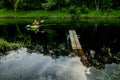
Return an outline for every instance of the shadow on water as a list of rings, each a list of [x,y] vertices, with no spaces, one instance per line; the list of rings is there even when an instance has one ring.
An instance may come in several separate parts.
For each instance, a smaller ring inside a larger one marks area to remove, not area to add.
[[[90,19],[92,20],[69,21],[62,23],[55,23],[48,20],[43,24],[47,26],[40,26],[44,28],[40,31],[45,31],[43,32],[38,32],[37,34],[32,31],[26,29],[25,26],[28,24],[32,23],[33,20],[23,20],[13,23],[9,23],[1,24],[0,22],[0,37],[3,38],[9,42],[16,42],[18,41],[23,42],[27,45],[29,45],[25,48],[16,50],[17,51],[13,51],[7,52],[11,54],[9,54],[5,56],[6,57],[1,56],[0,65],[0,79],[5,80],[11,79],[12,80],[20,80],[18,79],[27,80],[119,80],[120,71],[119,73],[120,67],[119,65],[120,61],[120,46],[119,48],[120,42],[120,36],[119,38],[120,32],[120,25],[119,20],[105,20],[107,21],[99,20],[94,20]],[[84,73],[85,68],[81,63],[78,57],[72,57],[72,50],[67,44],[66,40],[68,32],[71,29],[75,29],[77,33],[80,37],[79,39],[91,65],[92,66],[90,70],[91,74],[86,77],[85,72]],[[55,24],[51,24],[51,22],[53,23]]]

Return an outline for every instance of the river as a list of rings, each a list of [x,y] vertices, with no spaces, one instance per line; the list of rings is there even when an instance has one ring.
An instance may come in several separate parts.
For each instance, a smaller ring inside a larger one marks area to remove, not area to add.
[[[0,37],[3,38],[9,42],[13,42],[22,41],[26,43],[26,44],[30,43],[32,45],[28,47],[23,47],[15,50],[7,51],[6,55],[0,56],[0,80],[119,80],[120,78],[120,64],[119,66],[120,58],[120,46],[119,48],[120,42],[120,36],[119,38],[120,32],[120,20],[100,20],[96,19],[96,20],[92,19],[88,20],[89,19],[84,19],[79,21],[75,20],[75,21],[71,20],[65,21],[67,20],[45,20],[45,22],[40,24],[43,26],[44,35],[43,33],[35,34],[33,31],[27,30],[25,26],[32,23],[33,19],[24,19],[16,20],[6,19],[2,20],[1,18],[0,23]],[[68,45],[66,41],[67,36],[68,34],[69,29],[70,30],[72,29],[76,30],[76,31],[80,38],[79,39],[82,45],[84,51],[91,65],[89,74],[86,73],[86,69],[87,69],[81,62],[79,57],[75,56],[71,49]]]

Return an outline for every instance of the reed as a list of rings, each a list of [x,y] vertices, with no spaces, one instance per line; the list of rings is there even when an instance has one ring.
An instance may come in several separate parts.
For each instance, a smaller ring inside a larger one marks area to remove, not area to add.
[[[5,40],[1,38],[0,41],[0,52],[6,52],[6,51],[15,49],[25,46],[24,43],[20,42],[12,43],[10,43]]]

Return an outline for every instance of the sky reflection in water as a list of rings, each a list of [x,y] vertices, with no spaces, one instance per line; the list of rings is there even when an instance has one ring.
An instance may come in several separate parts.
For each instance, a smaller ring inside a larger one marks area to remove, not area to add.
[[[55,60],[53,59],[49,56],[44,56],[43,54],[39,54],[35,53],[29,54],[25,48],[23,48],[16,51],[10,51],[11,54],[7,55],[6,57],[2,57],[0,61],[0,80],[87,80],[87,78],[84,71],[85,71],[86,68],[83,66],[78,57],[71,58],[67,57],[60,57],[60,58]]]
[[[90,75],[86,75],[85,73],[86,67],[84,67],[80,61],[79,57],[74,57],[70,58],[66,56],[67,57],[61,57],[57,59],[53,59],[49,56],[44,56],[43,54],[31,53],[33,54],[28,53],[26,48],[22,48],[16,51],[12,51],[8,52],[10,53],[9,55],[0,57],[0,80],[120,80],[120,65],[118,64],[119,65],[112,63],[114,64],[106,64],[105,69],[101,70],[99,70],[93,67],[89,70],[91,71]]]

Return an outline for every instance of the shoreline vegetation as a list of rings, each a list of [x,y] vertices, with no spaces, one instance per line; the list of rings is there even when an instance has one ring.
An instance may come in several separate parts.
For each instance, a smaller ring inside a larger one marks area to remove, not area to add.
[[[54,11],[50,11],[38,10],[25,11],[21,11],[7,10],[1,9],[0,12],[0,18],[15,19],[19,19],[17,18],[21,19],[25,19],[38,18],[42,18],[46,19],[45,18],[49,19],[54,18],[52,19],[56,18],[60,19],[58,18],[62,19],[66,18],[70,19],[73,15],[74,16],[80,19],[80,18],[87,19],[98,19],[111,18],[120,19],[120,12],[119,10],[105,11],[104,12],[102,11],[92,10],[87,13],[77,13],[73,14],[68,12],[68,11],[61,10],[57,11],[59,10]]]
[[[20,42],[16,42],[12,43],[13,42],[8,42],[5,40],[1,38],[0,39],[0,54],[1,56],[4,52],[5,53],[10,50],[14,50],[20,48],[20,47],[24,47],[25,46],[24,43]],[[2,53],[1,54],[1,52],[2,52]]]

